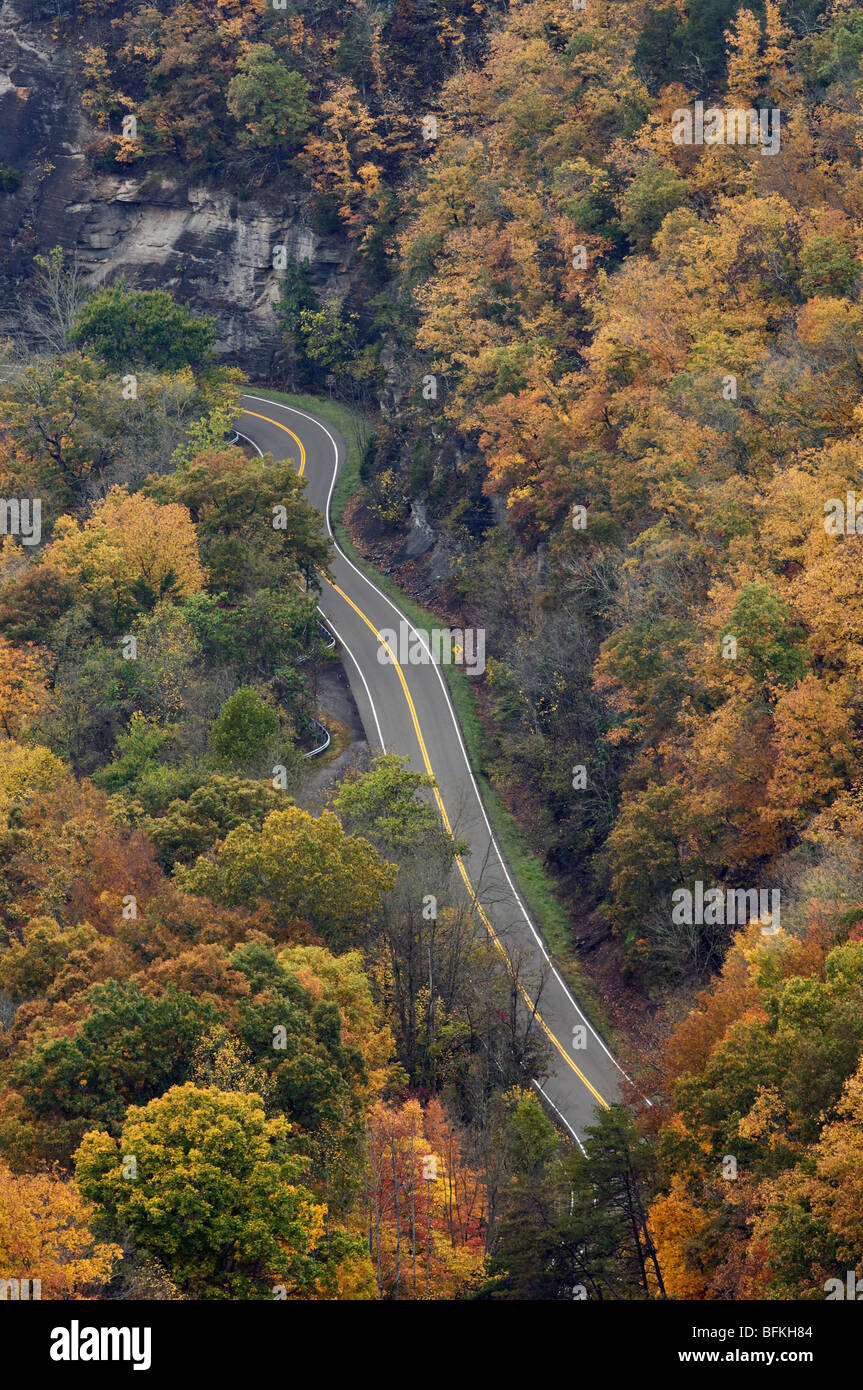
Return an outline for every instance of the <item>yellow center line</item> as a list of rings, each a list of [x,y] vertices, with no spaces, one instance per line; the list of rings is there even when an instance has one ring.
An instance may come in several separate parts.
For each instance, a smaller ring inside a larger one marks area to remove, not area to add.
[[[602,1106],[609,1108],[608,1103],[582,1072],[536,1008],[533,1001],[521,981],[515,974],[508,953],[496,934],[491,922],[479,901],[461,856],[456,854],[456,862],[471,899],[495,946],[503,956],[509,971],[521,995],[548,1038],[585,1086]],[[451,838],[455,838],[450,821],[438,788],[412,697],[404,673],[391,648],[372,622],[343,590],[335,583],[329,581],[332,587],[360,617],[388,653],[401,683],[411,716],[426,772],[434,780],[433,793],[444,825]]]
[[[286,426],[263,415],[245,409],[244,413],[269,423],[289,434],[299,447],[300,453],[300,461],[298,471],[298,476],[302,477],[305,469],[306,455],[304,445],[298,436]]]
[[[508,953],[496,933],[491,922],[479,901],[461,856],[456,854],[456,863],[471,900],[494,944],[503,957],[508,970],[530,1011],[563,1059],[602,1106],[609,1109],[608,1103],[582,1072],[536,1008],[528,992],[514,971]],[[427,774],[434,781],[433,792],[446,832],[454,839],[452,827],[437,784],[412,697],[403,672],[391,648],[371,621],[344,591],[319,570],[322,576],[358,615],[389,654],[403,689]],[[250,411],[244,411],[249,415],[276,426],[290,435],[298,445],[300,452],[299,477],[303,475],[306,459],[305,447],[299,437],[286,426],[266,416]]]

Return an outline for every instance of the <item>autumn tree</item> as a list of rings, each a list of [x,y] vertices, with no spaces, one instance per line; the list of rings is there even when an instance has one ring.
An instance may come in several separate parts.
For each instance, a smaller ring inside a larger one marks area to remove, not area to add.
[[[0,725],[7,740],[16,740],[26,729],[45,701],[49,655],[32,643],[15,646],[4,638],[0,638]]]
[[[49,551],[50,563],[87,592],[107,591],[120,626],[137,611],[151,609],[158,602],[182,597],[202,588],[204,573],[199,562],[197,540],[187,509],[172,502],[161,506],[141,493],[129,494],[126,490],[114,486],[81,527],[70,518],[60,518]]]
[[[302,1183],[305,1161],[288,1148],[289,1126],[283,1119],[266,1119],[261,1102],[255,1095],[187,1085],[171,1087],[162,1097],[127,1110],[119,1140],[100,1130],[85,1135],[75,1155],[77,1181],[83,1193],[94,1203],[116,1231],[128,1231],[139,1246],[162,1262],[181,1288],[200,1298],[272,1298],[281,1283],[296,1297],[314,1281],[314,1255],[322,1240],[325,1212]]]
[[[94,1211],[70,1179],[55,1171],[32,1174],[16,1174],[0,1160],[0,1278],[38,1280],[42,1299],[72,1300],[89,1297],[108,1282],[115,1259],[122,1253],[120,1245],[96,1239],[90,1229]]]
[[[414,1099],[398,1107],[379,1104],[372,1111],[369,1124],[369,1174],[368,1209],[369,1249],[381,1296],[393,1298],[463,1298],[478,1286],[485,1268],[484,1232],[485,1200],[481,1179],[463,1162],[460,1138],[439,1101],[432,1099],[424,1110]]]
[[[104,369],[93,357],[68,354],[63,357],[34,361],[13,377],[3,391],[4,415],[25,455],[37,465],[40,475],[49,486],[52,482],[64,501],[74,496],[93,468],[110,459],[112,450],[102,428],[105,419],[102,388]]]
[[[736,16],[732,29],[726,32],[725,36],[728,47],[727,89],[730,96],[750,103],[755,99],[764,71],[764,62],[761,53],[762,34],[760,20],[751,10],[741,7]]]
[[[179,883],[189,890],[230,905],[263,901],[272,905],[277,922],[286,925],[298,919],[308,921],[329,941],[344,944],[362,935],[379,909],[382,894],[394,885],[395,871],[365,840],[346,834],[331,811],[315,817],[295,806],[269,814],[259,831],[246,824],[229,832],[211,860],[200,858],[192,868],[178,872]]]

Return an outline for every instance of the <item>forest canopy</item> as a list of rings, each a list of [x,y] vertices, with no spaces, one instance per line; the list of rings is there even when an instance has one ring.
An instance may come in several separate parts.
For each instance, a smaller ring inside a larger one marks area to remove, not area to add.
[[[7,497],[40,497],[40,535],[0,546],[0,1270],[38,1271],[52,1298],[531,1299],[813,1300],[863,1262],[863,309],[863,16],[851,0],[590,0],[582,7],[559,0],[215,0],[20,0],[27,21],[74,52],[91,133],[86,178],[129,179],[151,191],[184,179],[281,212],[290,198],[338,252],[330,279],[309,259],[286,264],[273,303],[275,384],[310,390],[374,420],[352,460],[356,490],[341,520],[355,545],[422,603],[488,631],[488,662],[467,730],[477,770],[521,828],[529,877],[558,893],[561,969],[581,968],[633,1087],[572,1145],[536,1089],[552,1065],[545,1040],[520,1014],[513,980],[454,885],[457,844],[440,828],[430,782],[393,752],[341,762],[317,783],[308,766],[329,655],[315,606],[333,554],[291,459],[250,456],[233,433],[246,376],[226,361],[213,308],[118,277],[86,285],[62,246],[35,257],[27,332],[0,352],[0,484]],[[19,196],[20,175],[0,166],[2,198]]]

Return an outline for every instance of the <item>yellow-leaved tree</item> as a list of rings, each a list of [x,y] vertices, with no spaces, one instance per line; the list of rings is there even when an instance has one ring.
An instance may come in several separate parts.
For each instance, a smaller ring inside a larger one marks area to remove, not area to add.
[[[90,1229],[92,1207],[82,1196],[75,1183],[54,1172],[18,1175],[0,1161],[0,1279],[40,1280],[42,1299],[79,1299],[97,1296],[98,1288],[109,1279],[114,1260],[122,1253],[119,1245],[95,1240]]]
[[[16,740],[44,703],[47,683],[48,654],[31,642],[16,646],[0,636],[0,728],[7,739]]]
[[[119,619],[136,610],[150,608],[160,600],[184,597],[203,588],[205,576],[199,557],[196,533],[187,508],[177,503],[160,504],[140,493],[129,494],[125,488],[112,487],[105,499],[99,503],[82,526],[69,516],[59,518],[48,553],[51,563],[90,592],[108,590]]]

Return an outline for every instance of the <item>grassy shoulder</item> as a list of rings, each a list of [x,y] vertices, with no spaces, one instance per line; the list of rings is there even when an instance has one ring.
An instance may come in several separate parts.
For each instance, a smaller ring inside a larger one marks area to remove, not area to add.
[[[507,810],[484,771],[484,742],[482,726],[469,676],[453,665],[442,667],[490,822],[506,861],[530,912],[542,932],[557,965],[595,1025],[608,1034],[608,1021],[569,946],[569,924],[566,910],[556,897],[551,880],[514,817]],[[401,592],[389,577],[376,569],[356,550],[342,519],[351,498],[360,486],[360,468],[363,446],[371,428],[364,418],[339,401],[254,387],[256,393],[317,415],[340,431],[347,445],[347,458],[333,494],[331,513],[333,531],[339,544],[352,561],[396,604],[417,627],[429,628],[440,626],[440,619]]]

